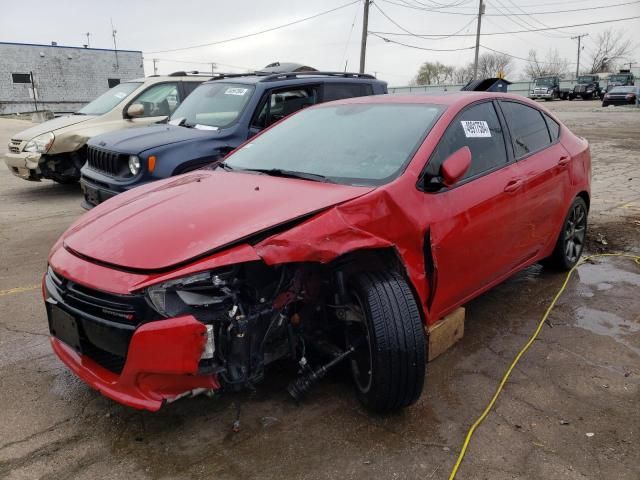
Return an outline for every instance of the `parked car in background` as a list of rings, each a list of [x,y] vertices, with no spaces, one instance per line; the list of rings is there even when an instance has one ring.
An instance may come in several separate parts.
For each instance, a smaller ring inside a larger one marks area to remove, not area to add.
[[[80,171],[86,160],[86,142],[95,135],[116,130],[144,126],[166,119],[189,94],[202,82],[212,76],[189,75],[183,71],[166,76],[154,76],[123,82],[112,88],[73,114],[52,119],[15,134],[9,142],[8,151],[5,155],[5,162],[13,174],[26,180],[50,179],[60,183],[68,183],[77,182],[80,178]]]
[[[349,362],[358,397],[369,410],[385,412],[409,406],[421,396],[425,373],[425,326],[433,326],[447,314],[530,264],[543,260],[567,271],[577,264],[584,246],[590,197],[590,154],[587,141],[571,133],[554,115],[528,99],[506,93],[464,92],[421,96],[374,96],[346,99],[304,109],[251,139],[213,167],[131,189],[86,213],[61,236],[50,253],[43,288],[53,351],[76,375],[104,395],[128,406],[154,411],[185,395],[250,388],[269,377],[269,365],[279,360],[292,364],[289,393],[299,400],[327,370],[340,361]],[[269,84],[255,77],[252,83],[227,85],[225,81],[205,83],[198,92],[220,92],[263,87]],[[189,116],[190,121],[230,122],[235,110],[205,110],[202,118]],[[266,108],[278,105],[268,93]]]
[[[171,116],[167,124],[157,125],[133,131],[121,131],[95,137],[89,143],[86,166],[82,170],[81,183],[84,195],[83,207],[90,208],[115,195],[143,184],[196,169],[220,159],[249,138],[292,113],[315,104],[344,98],[387,93],[387,83],[365,74],[304,71],[274,74],[262,72],[221,76],[201,85]]]
[[[633,86],[615,86],[608,93],[604,94],[604,97],[602,101],[602,106],[605,107],[611,105],[623,105],[630,104],[634,105],[636,103],[636,99],[639,94],[639,87]]]
[[[560,88],[560,76],[547,76],[534,79],[534,84],[532,90],[530,91],[529,98],[534,99],[540,99],[549,100],[560,99],[564,100],[568,99],[571,92],[570,88]]]
[[[570,100],[580,97],[584,100],[590,100],[596,98],[600,98],[602,94],[601,88],[599,82],[599,76],[594,74],[595,75],[580,75],[577,79],[577,83],[574,87],[569,97]]]

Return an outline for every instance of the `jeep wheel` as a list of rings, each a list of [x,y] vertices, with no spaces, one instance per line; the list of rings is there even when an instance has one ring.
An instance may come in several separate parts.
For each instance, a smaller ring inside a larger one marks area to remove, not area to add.
[[[587,220],[588,208],[583,198],[577,197],[572,204],[566,216],[553,253],[544,263],[560,270],[569,270],[575,266],[582,255],[587,229]]]
[[[359,273],[351,279],[350,284],[354,321],[349,322],[346,331],[346,342],[348,347],[353,346],[355,350],[351,358],[351,370],[359,400],[370,410],[381,413],[399,409],[415,403],[422,391],[425,373],[426,349],[423,325],[414,296],[406,281],[398,273],[376,272]]]

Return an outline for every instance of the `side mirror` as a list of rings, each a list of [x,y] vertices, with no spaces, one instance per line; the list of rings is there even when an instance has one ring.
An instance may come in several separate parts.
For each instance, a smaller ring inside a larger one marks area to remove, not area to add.
[[[459,181],[463,177],[470,167],[472,158],[470,150],[467,146],[461,148],[449,156],[442,164],[440,169],[440,173],[442,180],[442,184],[447,187],[450,187]]]
[[[141,117],[144,115],[145,111],[143,104],[135,103],[133,104],[132,104],[128,107],[126,112],[128,117],[132,118]]]

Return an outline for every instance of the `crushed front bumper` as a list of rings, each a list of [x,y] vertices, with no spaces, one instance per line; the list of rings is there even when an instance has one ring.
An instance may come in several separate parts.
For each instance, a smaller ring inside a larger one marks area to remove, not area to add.
[[[220,385],[215,375],[197,375],[199,359],[204,348],[206,327],[191,316],[146,323],[138,328],[132,337],[124,368],[120,374],[109,371],[87,356],[80,353],[54,336],[51,337],[51,344],[55,353],[69,369],[91,387],[112,400],[134,408],[155,411],[159,410],[164,403],[175,399],[190,391],[203,388],[218,391]]]
[[[42,155],[38,153],[24,152],[16,153],[8,152],[5,155],[5,162],[10,171],[15,175],[26,180],[40,180],[41,176],[39,164]]]
[[[166,319],[146,319],[138,304],[145,299],[132,296],[110,294],[79,285],[56,274],[50,269],[43,279],[43,291],[53,350],[68,368],[90,386],[115,401],[134,408],[156,411],[167,401],[171,401],[195,390],[216,390],[221,388],[216,375],[202,374],[199,370],[201,356],[207,339],[206,326],[190,315]]]

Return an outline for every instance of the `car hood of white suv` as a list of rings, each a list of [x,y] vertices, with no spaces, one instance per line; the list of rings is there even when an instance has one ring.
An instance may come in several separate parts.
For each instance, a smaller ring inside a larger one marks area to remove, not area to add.
[[[19,140],[24,140],[28,141],[37,136],[49,132],[54,132],[60,129],[96,118],[96,115],[82,115],[74,114],[76,115],[61,116],[34,126],[15,134],[12,138]]]

